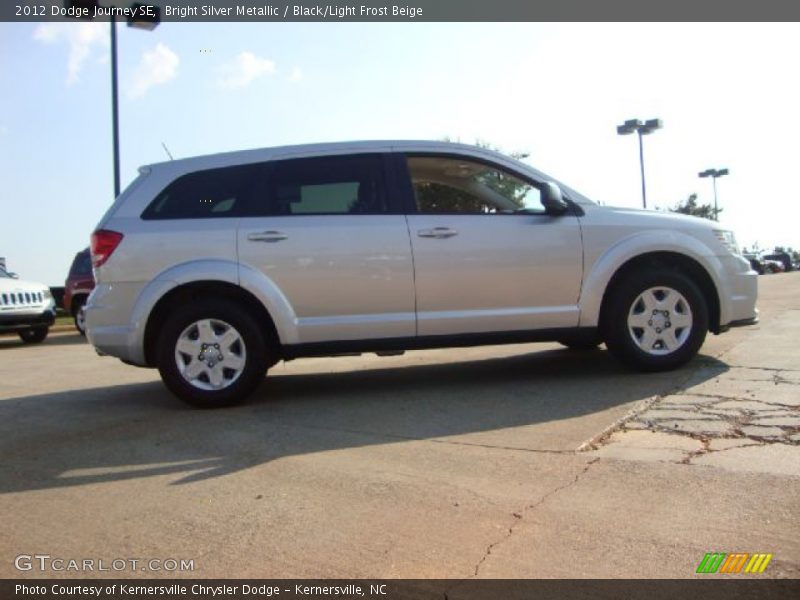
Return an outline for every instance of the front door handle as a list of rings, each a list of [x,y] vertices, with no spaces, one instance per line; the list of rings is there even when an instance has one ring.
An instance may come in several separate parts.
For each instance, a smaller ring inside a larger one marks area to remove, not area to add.
[[[457,230],[447,227],[437,227],[430,229],[424,229],[418,230],[417,234],[419,237],[443,239],[452,237],[458,234]]]
[[[264,231],[262,232],[247,234],[247,240],[252,241],[265,242],[272,243],[288,239],[289,236],[279,231]]]

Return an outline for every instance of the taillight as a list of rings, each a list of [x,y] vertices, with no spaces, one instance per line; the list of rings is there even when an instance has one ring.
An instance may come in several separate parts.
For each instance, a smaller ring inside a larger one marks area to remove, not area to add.
[[[108,259],[117,247],[123,238],[123,234],[115,231],[100,229],[91,234],[91,245],[90,243],[92,263],[95,268],[102,266]]]

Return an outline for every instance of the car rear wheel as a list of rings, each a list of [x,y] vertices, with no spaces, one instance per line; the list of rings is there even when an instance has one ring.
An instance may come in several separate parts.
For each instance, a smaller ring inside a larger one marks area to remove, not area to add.
[[[49,327],[34,327],[29,329],[21,331],[18,334],[21,339],[24,343],[39,343],[45,340],[49,332]]]
[[[708,310],[705,299],[695,283],[691,279],[676,271],[666,268],[633,271],[613,289],[605,319],[606,343],[613,355],[626,365],[645,371],[658,371],[674,369],[684,364],[697,354],[704,341],[708,328]]]
[[[189,404],[203,408],[217,408],[235,405],[246,399],[262,380],[267,370],[268,356],[265,341],[258,324],[242,307],[227,301],[208,300],[200,302],[187,308],[181,307],[167,318],[159,339],[157,363],[162,379],[170,391]]]

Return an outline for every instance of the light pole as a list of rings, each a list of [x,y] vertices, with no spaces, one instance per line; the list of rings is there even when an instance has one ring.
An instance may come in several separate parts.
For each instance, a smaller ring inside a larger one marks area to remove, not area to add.
[[[109,15],[110,28],[111,62],[112,125],[112,141],[114,180],[114,198],[118,197],[120,192],[120,164],[119,129],[118,74],[116,23],[116,17],[113,13]],[[145,5],[137,2],[130,5],[133,16],[127,17],[127,26],[152,31],[160,22],[160,7],[152,5]],[[74,7],[80,9],[88,9],[88,14],[95,15],[95,8],[102,8],[97,0],[65,0],[64,4],[66,8]],[[105,8],[119,8],[115,6]],[[92,21],[92,16],[87,19]]]
[[[646,198],[646,190],[642,136],[647,135],[663,127],[663,123],[661,119],[652,119],[644,121],[638,119],[626,120],[622,125],[617,126],[617,133],[620,135],[627,135],[635,132],[638,134],[642,195],[643,208],[647,209]]]
[[[729,174],[729,170],[726,168],[722,169],[707,169],[697,174],[701,178],[711,177],[713,182],[714,202],[714,220],[718,222],[718,215],[719,211],[718,207],[717,196],[716,179]]]

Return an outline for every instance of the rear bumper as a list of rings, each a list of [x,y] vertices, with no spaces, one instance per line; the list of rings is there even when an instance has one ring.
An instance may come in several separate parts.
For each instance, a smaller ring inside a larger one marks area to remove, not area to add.
[[[143,346],[135,318],[131,324],[131,316],[136,298],[138,297],[143,284],[137,283],[117,283],[115,284],[98,284],[89,296],[85,305],[86,329],[87,339],[101,355],[113,356],[126,362],[141,365],[145,365]]]

